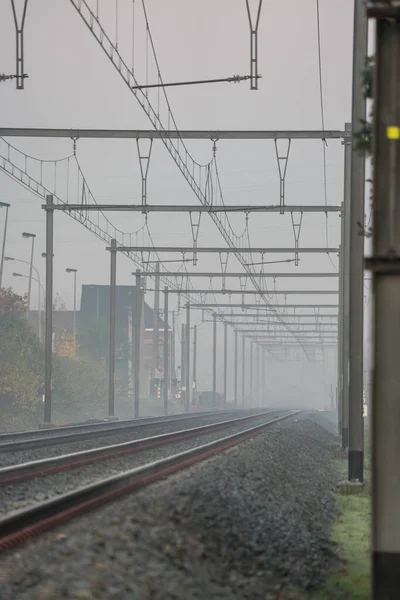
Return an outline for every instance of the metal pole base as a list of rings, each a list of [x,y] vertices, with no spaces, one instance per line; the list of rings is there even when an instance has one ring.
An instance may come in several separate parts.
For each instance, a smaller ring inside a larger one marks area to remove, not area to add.
[[[349,429],[347,428],[343,428],[342,431],[342,447],[343,449],[347,449],[349,444]]]
[[[364,452],[361,450],[349,450],[349,480],[352,481],[356,480],[363,482],[364,480]]]
[[[400,553],[390,552],[373,552],[373,596],[374,600],[397,600],[399,596],[400,584]]]

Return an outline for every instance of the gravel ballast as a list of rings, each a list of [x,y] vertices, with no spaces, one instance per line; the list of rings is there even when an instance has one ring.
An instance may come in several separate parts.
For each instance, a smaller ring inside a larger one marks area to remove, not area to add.
[[[171,443],[167,445],[120,456],[112,459],[103,460],[82,467],[70,469],[46,476],[36,478],[10,485],[1,485],[0,490],[0,516],[4,516],[9,512],[21,509],[36,503],[41,502],[71,491],[94,482],[189,449],[205,444],[268,422],[277,417],[267,415],[244,423],[184,440]]]
[[[294,422],[277,425],[264,434],[202,463],[47,534],[3,558],[0,574],[0,598],[5,600],[88,599],[148,600],[228,599],[265,600],[276,598],[282,586],[295,585],[304,590],[321,585],[324,576],[335,560],[335,548],[328,540],[328,530],[335,513],[333,489],[336,478],[331,466],[336,440],[334,435],[307,417]]]

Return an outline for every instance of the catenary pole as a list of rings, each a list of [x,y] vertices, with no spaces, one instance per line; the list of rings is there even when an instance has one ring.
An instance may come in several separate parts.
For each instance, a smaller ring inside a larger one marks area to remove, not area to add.
[[[212,381],[213,389],[213,402],[215,406],[216,400],[216,375],[217,347],[217,322],[216,313],[213,313],[213,377]]]
[[[109,339],[109,396],[108,413],[111,418],[115,415],[115,362],[116,328],[115,324],[116,314],[116,267],[117,253],[115,249],[116,247],[116,241],[114,238],[111,242],[110,261],[110,316]]]
[[[160,265],[158,261],[155,270],[155,278],[154,301],[153,328],[152,360],[151,379],[154,380],[156,376],[156,370],[158,369],[159,347],[159,312],[160,308],[159,304],[160,292]]]
[[[46,204],[48,208],[46,208],[46,286],[45,309],[45,392],[44,423],[51,423],[52,411],[52,345],[53,323],[53,226],[54,215],[53,204],[53,195],[46,195]]]
[[[346,139],[344,143],[344,191],[343,214],[343,330],[342,353],[342,379],[343,383],[342,394],[343,398],[342,405],[342,448],[347,450],[349,441],[349,380],[350,358],[350,343],[349,339],[350,317],[350,298],[349,294],[350,284],[350,240],[351,218],[351,165],[352,145],[350,140]],[[351,123],[346,123],[344,128],[351,133],[352,127]]]
[[[400,421],[400,404],[399,400],[400,380],[399,358],[400,352],[400,232],[399,209],[400,174],[400,29],[398,8],[380,2],[380,6],[371,6],[369,14],[376,17],[376,32],[373,152],[373,257],[367,261],[367,267],[372,271],[374,312],[373,317],[373,389],[371,407],[372,451],[372,596],[373,600],[398,600],[400,587],[400,479],[399,475],[400,447],[399,425]]]
[[[234,335],[234,405],[237,409],[238,403],[238,332],[235,328]]]
[[[242,393],[241,404],[243,408],[245,405],[245,380],[246,366],[245,362],[246,356],[246,336],[242,336],[242,389]]]
[[[224,397],[224,402],[226,405],[227,401],[227,367],[228,359],[227,348],[228,326],[226,322],[224,322],[224,384],[223,388],[224,392],[223,391]]]
[[[187,408],[188,410],[191,402],[191,394],[190,371],[190,348],[191,350],[190,341],[190,305],[188,302],[186,305],[186,326],[185,330],[186,336],[185,348],[186,352],[185,360],[186,378],[186,402]]]
[[[348,474],[349,480],[363,481],[364,444],[363,425],[363,324],[364,302],[364,237],[362,229],[364,222],[365,170],[365,155],[357,150],[356,143],[353,142],[351,157],[351,200],[350,223],[350,266],[349,305],[350,311],[349,334],[349,446],[348,459]],[[366,62],[368,25],[365,0],[355,0],[354,5],[353,77],[352,117],[352,139],[355,140],[357,134],[366,115],[366,101],[363,83]]]
[[[169,383],[169,340],[168,309],[168,288],[166,285],[164,288],[164,366],[164,384],[163,388],[164,406],[164,415],[168,415],[168,405]]]
[[[142,302],[141,279],[140,269],[137,269],[135,275],[135,293],[136,297],[135,308],[135,358],[134,391],[134,416],[135,418],[139,417],[140,395],[140,369],[141,323]]]

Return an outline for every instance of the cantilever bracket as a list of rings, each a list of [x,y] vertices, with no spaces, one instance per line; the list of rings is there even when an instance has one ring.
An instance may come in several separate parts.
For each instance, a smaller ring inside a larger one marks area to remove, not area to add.
[[[299,239],[301,227],[302,222],[303,214],[301,211],[300,216],[297,220],[295,217],[295,213],[291,212],[291,217],[293,229],[295,244],[295,266],[298,266],[299,262],[299,255],[298,251],[299,245]]]
[[[153,138],[149,138],[149,144],[146,151],[141,148],[141,144],[146,140],[141,138],[137,138],[136,141],[139,160],[140,169],[142,181],[142,203],[143,213],[147,212],[145,209],[147,202],[147,179],[152,148],[153,142]]]
[[[284,214],[285,198],[285,182],[287,167],[291,144],[291,140],[290,138],[283,141],[287,141],[286,151],[285,149],[281,154],[278,147],[278,141],[276,138],[274,141],[279,174],[280,182],[280,214]]]
[[[23,0],[22,14],[19,19],[17,15],[16,4],[16,0],[11,0],[12,9],[16,32],[16,89],[20,90],[24,89],[24,79],[28,77],[24,72],[24,29],[27,6],[28,0]]]
[[[225,274],[227,269],[228,259],[229,257],[228,253],[222,252],[220,252],[219,255],[220,262],[222,273]],[[222,277],[222,290],[225,290],[226,282],[226,277]]]
[[[201,212],[195,214],[199,216],[195,217],[194,216],[192,212],[189,213],[192,234],[193,240],[193,245],[194,251],[197,247],[197,243],[199,231],[201,216]],[[197,254],[195,251],[193,254],[193,265],[196,266],[197,264]]]
[[[258,90],[258,81],[259,77],[258,72],[258,29],[261,11],[262,3],[263,0],[258,0],[258,6],[256,10],[256,16],[254,24],[251,12],[250,4],[250,0],[246,0],[246,5],[250,29],[250,90]]]

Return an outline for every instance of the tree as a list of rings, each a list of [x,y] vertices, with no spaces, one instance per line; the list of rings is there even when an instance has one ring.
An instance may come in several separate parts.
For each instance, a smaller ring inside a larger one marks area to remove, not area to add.
[[[56,356],[67,358],[71,360],[75,360],[77,355],[77,347],[75,343],[75,334],[68,334],[66,329],[63,329],[60,336],[60,339],[55,341],[54,346],[54,352]]]
[[[43,371],[44,363],[42,349],[38,339],[29,327],[21,311],[16,310],[17,302],[11,306],[10,312],[0,311],[0,402],[3,410],[6,406],[12,410],[17,410],[22,408],[35,409],[43,384]]]
[[[25,313],[27,306],[27,295],[22,297],[13,292],[11,287],[7,288],[0,288],[0,314],[6,314]]]

